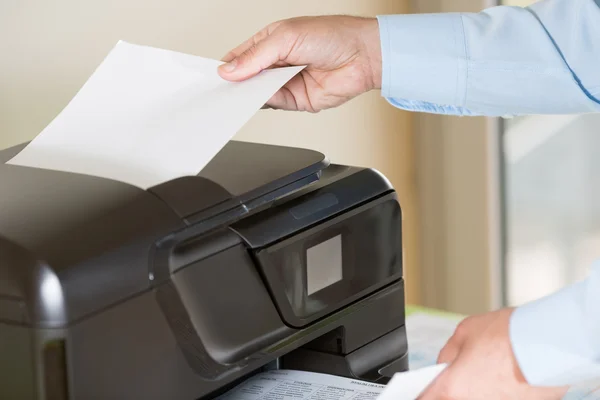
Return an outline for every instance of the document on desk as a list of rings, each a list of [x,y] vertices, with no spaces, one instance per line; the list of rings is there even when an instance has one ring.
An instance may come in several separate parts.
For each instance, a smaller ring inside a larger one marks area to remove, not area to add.
[[[268,70],[244,82],[228,82],[219,77],[216,69],[222,62],[192,55],[119,41],[62,112],[13,159],[8,164],[85,174],[121,181],[144,189],[182,176],[198,174],[202,169],[255,113],[288,81],[303,67],[287,67]]]
[[[378,396],[386,386],[331,375],[294,370],[274,370],[261,373],[251,378],[217,399],[222,400],[318,400],[376,400]]]
[[[278,370],[263,372],[251,378],[220,397],[216,399],[221,400],[352,400],[415,400],[422,391],[428,386],[445,366],[441,365],[423,369],[396,374],[387,386],[368,382],[324,374],[292,370]]]

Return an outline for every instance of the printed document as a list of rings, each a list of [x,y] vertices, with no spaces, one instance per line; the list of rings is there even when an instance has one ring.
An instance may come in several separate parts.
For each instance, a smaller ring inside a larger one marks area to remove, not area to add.
[[[425,388],[443,369],[445,365],[439,365],[432,367],[398,374],[391,380],[387,386],[368,382],[324,374],[292,370],[277,370],[260,373],[218,398],[218,400],[359,400],[414,400]]]
[[[276,370],[261,373],[246,381],[217,399],[222,400],[351,400],[376,400],[386,386],[331,375],[292,370]]]
[[[25,148],[11,160],[8,164],[86,174],[124,182],[145,189],[179,177],[198,174],[203,168],[256,112],[290,79],[303,67],[287,67],[268,70],[244,82],[228,82],[219,77],[216,69],[222,62],[195,56],[121,41],[117,44],[61,113]]]

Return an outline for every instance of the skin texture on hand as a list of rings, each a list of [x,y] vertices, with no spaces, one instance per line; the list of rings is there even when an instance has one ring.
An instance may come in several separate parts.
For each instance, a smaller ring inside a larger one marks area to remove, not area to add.
[[[381,87],[381,54],[378,21],[374,18],[364,18],[344,16],[322,16],[295,18],[276,22],[267,26],[226,55],[223,60],[227,63],[220,66],[218,72],[222,78],[231,81],[239,81],[247,79],[266,69],[285,66],[307,66],[292,79],[268,101],[266,106],[270,108],[315,112],[338,106],[363,93]]]
[[[447,367],[421,396],[418,400],[472,400],[480,399],[491,400],[499,399],[550,400],[560,400],[567,392],[569,387],[534,387],[528,384],[521,372],[512,350],[509,335],[509,323],[513,309],[507,308],[501,310],[470,317],[461,322],[450,339],[440,353],[438,363],[449,363]]]

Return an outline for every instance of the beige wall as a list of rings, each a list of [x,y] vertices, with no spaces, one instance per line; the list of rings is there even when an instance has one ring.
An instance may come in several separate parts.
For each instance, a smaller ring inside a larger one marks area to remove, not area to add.
[[[413,120],[416,178],[418,186],[421,256],[420,270],[421,296],[422,303],[428,306],[466,314],[481,313],[500,306],[500,234],[498,157],[500,153],[493,119],[420,114],[415,114]],[[411,11],[417,13],[442,12],[476,12],[496,4],[495,0],[411,0]]]
[[[536,2],[538,0],[502,0],[501,4],[503,5],[510,6],[525,7],[531,5],[531,4]]]
[[[107,0],[87,1],[75,0],[35,1],[3,0],[0,6],[0,148],[31,139],[63,108],[115,43],[120,39],[219,59],[231,48],[268,23],[278,19],[300,15],[329,13],[363,15],[405,12],[407,0],[307,0],[299,1],[277,0],[235,0],[231,1],[207,0]],[[417,301],[418,261],[412,162],[410,119],[408,114],[394,109],[383,101],[377,93],[370,93],[340,108],[315,115],[262,111],[240,131],[236,139],[306,147],[322,151],[334,162],[374,167],[386,174],[399,191],[406,218],[405,227],[406,259],[410,300]]]

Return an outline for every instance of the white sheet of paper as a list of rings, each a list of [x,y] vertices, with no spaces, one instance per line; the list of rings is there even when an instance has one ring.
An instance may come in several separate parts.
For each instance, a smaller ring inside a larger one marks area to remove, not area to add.
[[[303,67],[273,68],[243,82],[226,82],[217,73],[218,61],[172,51],[132,44],[120,41],[108,55],[63,111],[25,148],[7,164],[65,171],[97,176],[120,181],[145,189],[178,177],[197,174],[262,106],[265,102]]]
[[[324,374],[293,370],[275,370],[258,374],[218,398],[218,400],[268,400],[273,399],[290,400],[294,399],[299,400],[377,400],[379,395],[383,390],[385,386],[377,384]]]
[[[446,367],[446,364],[438,364],[428,367],[395,374],[377,400],[416,400],[423,392]]]
[[[374,383],[367,382],[325,374],[293,370],[281,370],[269,371],[258,374],[237,386],[218,398],[220,400],[263,400],[272,399],[343,400],[415,400],[432,381],[442,372],[446,365],[442,364],[421,369],[396,374],[386,386]]]

